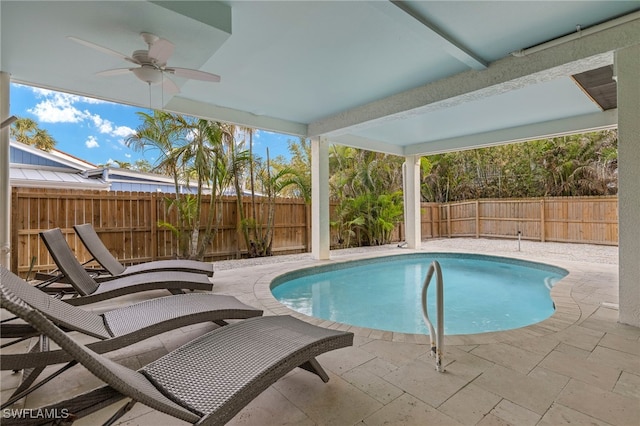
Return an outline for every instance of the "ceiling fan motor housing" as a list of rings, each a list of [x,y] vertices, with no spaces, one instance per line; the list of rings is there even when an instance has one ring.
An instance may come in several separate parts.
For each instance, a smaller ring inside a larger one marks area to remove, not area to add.
[[[137,78],[147,83],[152,85],[156,85],[162,83],[162,71],[152,65],[144,64],[140,67],[136,68],[132,68],[131,70]]]

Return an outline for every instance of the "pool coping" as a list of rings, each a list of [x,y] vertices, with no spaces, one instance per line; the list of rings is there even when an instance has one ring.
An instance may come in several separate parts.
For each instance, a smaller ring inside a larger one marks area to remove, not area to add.
[[[444,344],[453,346],[486,344],[515,341],[554,334],[566,329],[580,320],[582,313],[578,303],[572,298],[571,291],[574,285],[581,277],[581,272],[565,265],[559,265],[554,262],[524,259],[517,256],[497,256],[492,254],[491,257],[539,263],[566,270],[569,274],[553,285],[550,293],[555,306],[555,312],[548,318],[538,323],[515,329],[475,334],[447,335]],[[310,267],[342,263],[355,260],[363,260],[389,256],[390,252],[378,252],[373,254],[364,254],[348,256],[327,260],[320,260],[300,262],[293,264],[283,264],[279,271],[265,274],[254,283],[254,295],[267,313],[278,315],[290,315],[312,324],[334,329],[353,332],[357,336],[378,340],[424,344],[430,344],[430,335],[402,333],[361,327],[312,317],[293,310],[280,303],[271,293],[271,282],[281,275]],[[428,253],[428,250],[407,250],[406,254],[413,253]],[[439,253],[444,252],[437,250],[433,253]]]

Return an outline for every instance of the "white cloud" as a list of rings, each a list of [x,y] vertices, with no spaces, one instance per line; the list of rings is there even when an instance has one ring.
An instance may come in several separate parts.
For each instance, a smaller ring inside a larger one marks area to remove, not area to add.
[[[104,119],[100,116],[96,114],[88,114],[87,118],[91,120],[101,133],[106,134],[117,137],[127,137],[135,132],[134,130],[127,126],[115,126],[110,120]]]
[[[129,136],[135,132],[134,130],[127,126],[118,126],[116,127],[115,127],[112,133],[113,136],[125,137]]]
[[[35,107],[28,110],[29,112],[34,114],[38,119],[38,121],[46,123],[77,123],[83,121],[86,117],[86,113],[79,110],[66,100],[64,99],[57,99],[47,99],[38,103]]]
[[[98,148],[100,146],[97,140],[94,136],[90,135],[86,141],[85,142],[85,146],[90,149],[94,148]]]
[[[112,122],[103,118],[97,114],[93,114],[87,110],[80,110],[75,104],[91,104],[110,103],[105,101],[74,95],[36,88],[31,88],[39,99],[42,99],[35,107],[27,110],[37,117],[38,121],[46,123],[78,123],[90,120],[100,133],[115,137],[125,138],[134,133],[134,130],[127,126],[117,126]]]
[[[130,158],[133,156],[130,154],[126,153],[124,154],[126,158]]]

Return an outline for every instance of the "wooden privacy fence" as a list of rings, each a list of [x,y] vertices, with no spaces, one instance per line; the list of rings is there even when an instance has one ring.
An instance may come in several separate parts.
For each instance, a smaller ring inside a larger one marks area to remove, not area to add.
[[[422,237],[455,237],[518,238],[518,232],[522,239],[544,241],[618,245],[618,197],[562,197],[527,199],[488,199],[442,204],[422,203]]]
[[[11,222],[11,269],[24,276],[33,262],[33,271],[53,270],[55,266],[39,236],[40,231],[58,227],[62,229],[71,247],[81,262],[89,261],[90,257],[73,231],[73,224],[92,223],[101,239],[114,255],[124,263],[136,263],[153,260],[174,258],[177,242],[171,232],[157,225],[158,221],[175,222],[175,216],[167,215],[163,194],[142,192],[117,192],[13,188]],[[421,203],[422,239],[452,237],[517,238],[519,230],[523,239],[546,241],[618,245],[617,197],[558,198],[537,199],[510,199],[480,200],[442,204],[436,203]],[[279,199],[276,203],[273,250],[277,254],[310,252],[311,221],[310,207],[299,199]],[[208,261],[241,257],[247,251],[239,227],[236,197],[223,197],[219,206],[221,221],[218,231],[204,258]],[[396,242],[403,238],[404,230],[400,223],[392,235]],[[242,202],[246,217],[249,217],[250,199],[246,197]],[[337,244],[337,236],[332,232],[331,242]],[[208,203],[204,206],[203,217],[208,213]]]
[[[53,270],[55,265],[39,236],[40,231],[55,228],[60,228],[80,262],[91,260],[90,256],[72,229],[75,224],[89,223],[93,225],[101,239],[114,255],[124,263],[134,263],[175,257],[176,239],[171,231],[158,226],[158,220],[176,224],[175,214],[167,215],[164,197],[162,193],[61,190],[26,188],[14,188],[12,192],[11,245],[11,269],[23,275],[29,270],[32,263],[34,271]],[[310,245],[310,209],[302,200],[294,199],[278,199],[276,203],[273,237],[273,253],[294,253],[305,252]],[[239,232],[239,220],[236,197],[222,197],[218,207],[221,221],[214,239],[205,255],[205,260],[216,260],[240,257],[246,250],[244,240]],[[243,199],[244,216],[249,217],[250,199]],[[207,217],[209,206],[207,201],[203,207],[202,217]],[[258,213],[266,217],[266,204],[262,211],[258,205]]]

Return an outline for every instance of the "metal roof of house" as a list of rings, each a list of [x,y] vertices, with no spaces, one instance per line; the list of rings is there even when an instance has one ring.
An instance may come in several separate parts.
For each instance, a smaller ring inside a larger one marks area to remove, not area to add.
[[[110,184],[102,179],[88,178],[81,173],[71,169],[11,164],[10,169],[10,181],[12,186],[21,187],[51,188],[70,189],[88,189],[109,190]]]

